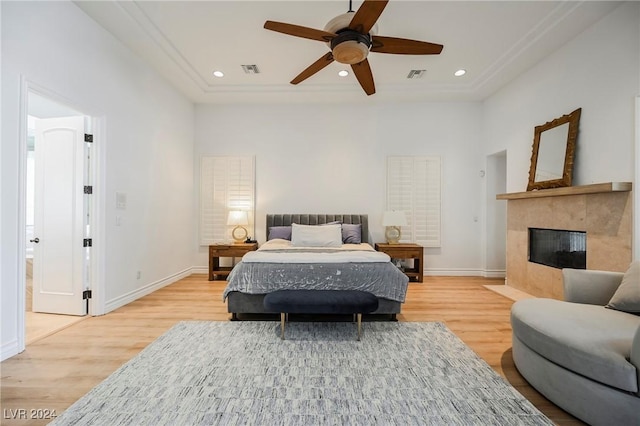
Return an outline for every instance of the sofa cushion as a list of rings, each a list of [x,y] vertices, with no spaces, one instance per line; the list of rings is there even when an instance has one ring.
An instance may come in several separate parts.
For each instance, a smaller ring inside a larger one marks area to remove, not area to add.
[[[511,318],[513,332],[524,344],[551,362],[596,381],[620,389],[631,392],[638,392],[638,380],[635,367],[629,361],[632,339],[640,324],[640,317],[594,305],[580,304],[548,299],[534,298],[517,301],[512,307]]]
[[[635,261],[630,266],[624,275],[620,285],[606,306],[605,307],[625,312],[640,315],[640,261]]]

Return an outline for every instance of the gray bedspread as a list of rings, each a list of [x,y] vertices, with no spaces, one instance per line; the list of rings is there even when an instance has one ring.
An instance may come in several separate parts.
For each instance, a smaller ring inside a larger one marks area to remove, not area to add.
[[[404,303],[408,284],[408,277],[390,262],[370,263],[300,263],[296,264],[276,263],[250,263],[241,261],[234,268],[228,278],[228,284],[223,294],[224,301],[229,293],[235,291],[243,293],[256,294],[266,294],[274,291],[288,289],[301,289],[358,290],[370,292],[378,297]]]

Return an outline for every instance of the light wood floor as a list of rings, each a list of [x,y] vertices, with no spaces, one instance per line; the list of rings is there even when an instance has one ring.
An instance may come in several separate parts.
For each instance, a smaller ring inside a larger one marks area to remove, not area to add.
[[[33,312],[32,306],[33,294],[33,259],[27,257],[26,262],[26,278],[25,311],[25,322],[26,334],[25,339],[27,346],[43,338],[53,334],[69,326],[86,318],[84,317]]]
[[[208,282],[206,275],[193,275],[101,317],[91,317],[28,346],[26,351],[1,363],[1,403],[3,415],[2,424],[31,425],[47,424],[48,420],[6,420],[8,410],[29,409],[55,410],[59,414],[177,322],[184,320],[201,320],[224,321],[230,319],[221,297],[225,281]],[[514,367],[511,355],[511,329],[508,315],[513,301],[484,287],[484,285],[500,284],[504,281],[469,277],[425,277],[425,283],[410,283],[407,300],[398,319],[402,321],[442,321],[495,370],[509,381],[514,387],[557,424],[582,425],[579,421],[550,403],[527,384]]]

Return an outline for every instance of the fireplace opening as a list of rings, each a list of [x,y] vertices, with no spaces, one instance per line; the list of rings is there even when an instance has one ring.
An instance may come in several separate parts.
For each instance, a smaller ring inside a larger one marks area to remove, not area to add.
[[[582,269],[586,269],[586,232],[578,231],[533,228],[529,228],[529,261],[540,264],[560,269],[565,268]]]

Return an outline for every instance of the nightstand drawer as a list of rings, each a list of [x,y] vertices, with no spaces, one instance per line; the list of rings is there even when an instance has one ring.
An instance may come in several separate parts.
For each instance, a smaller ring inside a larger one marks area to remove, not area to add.
[[[252,244],[242,244],[243,247],[240,247],[232,245],[220,245],[210,246],[210,255],[214,256],[223,257],[240,257],[250,251],[255,250],[248,247],[244,247],[245,245],[250,246]]]

